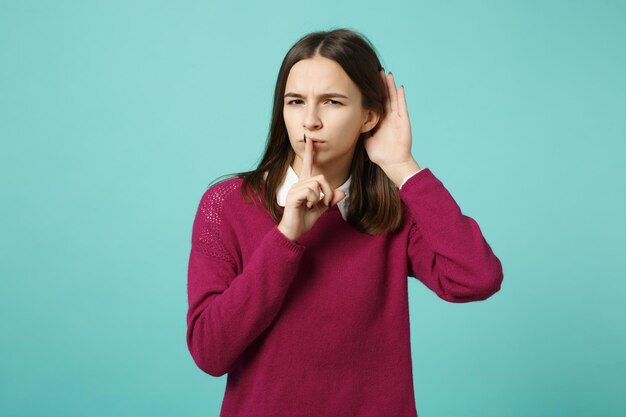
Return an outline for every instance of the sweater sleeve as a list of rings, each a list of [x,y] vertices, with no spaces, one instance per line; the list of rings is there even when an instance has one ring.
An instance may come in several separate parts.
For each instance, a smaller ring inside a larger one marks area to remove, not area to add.
[[[451,302],[460,303],[483,300],[491,296],[500,289],[503,278],[502,265],[485,239],[476,221],[462,213],[456,202],[440,180],[436,178],[429,168],[424,168],[409,179],[399,191],[399,196],[408,208],[410,226],[407,250],[409,276],[417,278],[444,300]]]
[[[228,373],[242,353],[273,321],[283,303],[285,295],[296,273],[305,247],[289,239],[275,226],[267,231],[239,274],[233,256],[226,248],[225,241],[234,234],[224,232],[226,227],[222,212],[224,200],[222,193],[209,189],[202,197],[193,223],[190,256],[188,266],[188,304],[186,337],[188,348],[197,366],[206,373],[216,377]]]

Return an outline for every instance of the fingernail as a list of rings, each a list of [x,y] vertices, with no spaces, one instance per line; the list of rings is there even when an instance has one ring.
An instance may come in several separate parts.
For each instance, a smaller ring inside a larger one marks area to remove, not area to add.
[[[304,134],[304,143],[306,143],[306,134]]]

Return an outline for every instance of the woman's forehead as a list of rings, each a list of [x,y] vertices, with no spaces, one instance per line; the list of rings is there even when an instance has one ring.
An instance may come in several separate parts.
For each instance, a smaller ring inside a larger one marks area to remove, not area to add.
[[[316,95],[329,95],[332,93],[337,93],[348,97],[358,91],[356,86],[337,62],[323,57],[316,57],[299,61],[292,67],[287,78],[286,87],[286,91],[298,94],[307,94],[311,92]]]

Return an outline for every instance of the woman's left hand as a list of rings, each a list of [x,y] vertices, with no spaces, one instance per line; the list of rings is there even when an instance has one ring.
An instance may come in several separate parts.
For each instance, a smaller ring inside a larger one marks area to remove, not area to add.
[[[385,105],[386,113],[384,120],[380,121],[374,134],[364,140],[364,146],[371,161],[381,167],[394,183],[398,184],[408,173],[414,172],[420,169],[411,152],[412,139],[411,134],[411,129],[407,107],[404,87],[396,88],[394,79],[392,74],[385,75],[382,69],[380,74],[388,90],[388,99]]]

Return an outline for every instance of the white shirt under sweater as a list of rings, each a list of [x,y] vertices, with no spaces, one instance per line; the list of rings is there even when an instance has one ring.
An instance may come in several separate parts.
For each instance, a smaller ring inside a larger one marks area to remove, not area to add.
[[[293,185],[299,181],[299,178],[295,171],[290,165],[283,181],[277,191],[277,203],[282,207],[284,207],[286,203],[286,197],[289,190]],[[339,209],[344,220],[347,220],[347,210],[348,198],[351,180],[351,175],[341,186],[337,187],[345,193],[345,197],[337,203]],[[416,172],[405,177],[400,186],[399,189],[401,189],[408,179],[425,168],[422,168]],[[320,199],[324,198],[324,194],[320,193]]]

